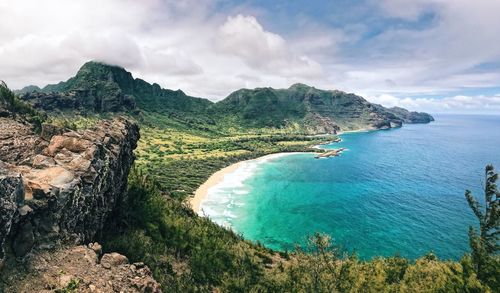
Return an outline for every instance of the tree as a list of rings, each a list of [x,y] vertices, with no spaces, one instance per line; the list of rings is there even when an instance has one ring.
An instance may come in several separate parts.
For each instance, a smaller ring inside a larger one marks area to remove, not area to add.
[[[469,189],[464,193],[469,205],[479,221],[479,235],[472,226],[469,229],[470,244],[472,252],[472,257],[474,265],[478,278],[485,281],[491,280],[496,283],[496,274],[498,270],[498,258],[496,255],[500,249],[499,241],[500,227],[500,195],[496,183],[498,179],[498,175],[495,171],[493,165],[487,165],[485,169],[484,203],[484,207],[477,201]]]

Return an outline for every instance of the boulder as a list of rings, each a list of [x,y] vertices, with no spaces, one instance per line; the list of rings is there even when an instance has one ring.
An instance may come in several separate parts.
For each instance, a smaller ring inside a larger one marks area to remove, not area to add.
[[[123,255],[114,252],[112,253],[108,253],[103,255],[100,261],[101,266],[107,269],[111,269],[109,268],[114,267],[124,264],[128,264],[129,262],[127,258]]]

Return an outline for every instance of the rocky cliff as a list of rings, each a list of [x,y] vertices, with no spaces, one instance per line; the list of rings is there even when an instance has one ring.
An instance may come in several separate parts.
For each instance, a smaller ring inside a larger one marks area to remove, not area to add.
[[[134,160],[133,152],[139,137],[139,130],[137,125],[121,118],[101,122],[93,129],[76,132],[67,132],[51,127],[44,127],[40,137],[31,130],[31,125],[21,120],[3,116],[0,120],[0,195],[0,261],[10,254],[19,258],[24,257],[34,250],[54,247],[62,243],[81,243],[91,241],[102,228],[108,216],[117,205],[125,193],[129,169]]]

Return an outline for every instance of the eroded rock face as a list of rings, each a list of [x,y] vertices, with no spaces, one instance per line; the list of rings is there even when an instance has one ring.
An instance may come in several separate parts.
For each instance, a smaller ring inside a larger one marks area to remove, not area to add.
[[[111,121],[102,121],[95,129],[78,132],[67,132],[62,134],[58,131],[53,131],[49,142],[36,144],[46,146],[37,150],[28,147],[25,136],[31,141],[35,142],[42,139],[27,129],[21,128],[23,132],[13,133],[8,139],[3,123],[0,132],[0,137],[7,137],[2,143],[0,151],[0,259],[4,257],[5,248],[18,257],[23,257],[35,248],[50,248],[62,242],[80,243],[93,240],[96,235],[102,228],[107,217],[121,200],[125,193],[129,169],[134,160],[133,152],[139,137],[139,130],[137,125],[122,118],[116,118]],[[9,125],[19,127],[16,123],[11,121]]]
[[[135,103],[133,97],[122,93],[119,89],[110,89],[110,92],[105,95],[101,92],[90,89],[79,89],[63,93],[54,92],[48,93],[33,92],[23,94],[21,98],[35,107],[35,108],[46,111],[75,110],[97,112],[117,112],[131,110],[135,110]]]
[[[49,143],[34,133],[30,124],[21,120],[17,120],[11,117],[0,118],[0,161],[15,164],[28,164],[31,158],[45,148]]]
[[[0,161],[0,263],[5,255],[4,247],[5,241],[10,232],[14,218],[17,212],[18,206],[22,205],[24,197],[24,187],[22,179],[16,172],[12,172],[5,168],[6,164]]]

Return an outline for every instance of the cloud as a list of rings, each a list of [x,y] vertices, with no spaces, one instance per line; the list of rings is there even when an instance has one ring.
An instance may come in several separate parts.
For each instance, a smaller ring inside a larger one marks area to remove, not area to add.
[[[439,99],[433,98],[399,98],[391,95],[383,94],[384,95],[366,97],[371,102],[383,105],[387,107],[392,107],[396,106],[406,108],[415,111],[426,111],[432,113],[448,113],[481,114],[500,114],[500,94],[492,96],[476,95],[478,96],[468,96],[460,95],[447,97]]]
[[[227,21],[219,27],[219,33],[217,37],[216,43],[221,52],[241,57],[245,62],[254,67],[259,68],[267,66],[269,60],[273,60],[285,58],[288,54],[285,41],[281,36],[264,30],[258,21],[252,16],[238,15],[234,17],[228,17]]]
[[[354,81],[359,81],[360,85],[356,90],[379,92],[386,91],[395,94],[402,94],[410,92],[415,94],[434,93],[447,93],[470,87],[487,87],[498,84],[498,80],[492,79],[495,71],[483,72],[480,68],[485,64],[500,62],[500,35],[498,31],[500,20],[497,13],[500,9],[500,1],[488,0],[469,1],[465,0],[446,1],[442,0],[382,0],[376,2],[383,14],[379,17],[385,20],[384,29],[358,44],[356,60],[349,60],[349,63],[343,62],[345,69],[344,78],[346,86],[353,86]],[[396,84],[397,88],[384,87],[384,81],[390,79]]]
[[[293,42],[278,34],[266,30],[256,17],[242,14],[228,15],[215,13],[216,0],[195,1],[149,0],[144,1],[120,0],[99,1],[95,0],[77,0],[73,1],[49,0],[42,2],[34,0],[18,0],[15,5],[4,0],[0,0],[0,8],[4,14],[0,21],[0,79],[4,79],[14,89],[30,84],[43,85],[65,80],[74,74],[83,63],[89,60],[97,60],[122,66],[131,71],[136,76],[169,88],[180,88],[190,94],[218,99],[241,87],[272,86],[283,87],[297,81],[315,81],[325,79],[321,65],[299,49],[294,49]]]
[[[216,39],[216,48],[222,53],[239,57],[244,62],[252,68],[269,72],[275,72],[282,75],[289,76],[320,76],[322,73],[321,65],[305,55],[299,55],[292,52],[284,38],[277,34],[265,30],[255,17],[251,16],[245,16],[240,14],[234,17],[228,17],[226,22],[220,26]]]
[[[43,85],[65,80],[74,74],[84,62],[94,59],[123,66],[136,76],[167,88],[181,89],[189,94],[218,100],[239,88],[269,86],[281,88],[300,82],[327,89],[338,89],[374,97],[392,96],[402,103],[424,110],[441,109],[436,104],[439,99],[425,99],[414,105],[404,97],[431,96],[454,97],[464,92],[480,93],[482,89],[499,87],[500,73],[500,19],[497,14],[500,9],[500,1],[492,0],[379,0],[362,0],[356,8],[341,1],[333,3],[309,3],[307,9],[295,3],[283,1],[271,4],[238,3],[224,0],[143,0],[72,0],[20,0],[14,1],[0,0],[0,75],[11,87],[17,88],[30,84]],[[454,110],[458,104],[469,108],[473,102],[457,104],[445,97],[445,102]],[[470,98],[480,100],[488,112],[493,107],[478,95]]]

